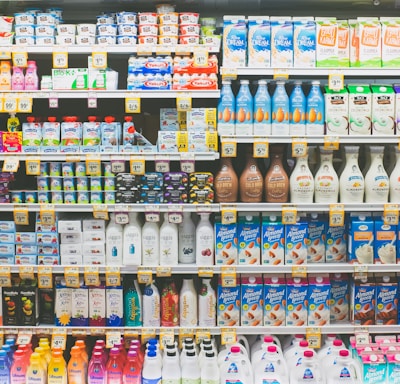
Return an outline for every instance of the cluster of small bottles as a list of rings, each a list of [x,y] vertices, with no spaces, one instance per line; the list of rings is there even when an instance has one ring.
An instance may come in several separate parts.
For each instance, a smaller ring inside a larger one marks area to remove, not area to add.
[[[27,63],[27,67],[24,75],[24,69],[20,67],[13,66],[11,72],[11,65],[9,61],[0,61],[0,90],[13,90],[17,91],[26,90],[39,90],[39,78],[37,73],[37,69],[36,62],[30,59]]]

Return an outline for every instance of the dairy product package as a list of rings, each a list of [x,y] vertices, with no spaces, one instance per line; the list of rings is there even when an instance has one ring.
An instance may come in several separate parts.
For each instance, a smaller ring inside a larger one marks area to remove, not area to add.
[[[382,325],[397,324],[398,312],[398,285],[396,279],[395,273],[388,273],[384,274],[375,274],[376,288],[376,297],[375,320],[375,325]]]
[[[260,245],[261,241],[260,236],[260,223],[259,214],[248,212],[250,213],[239,215],[238,220],[238,234],[239,256],[239,264],[260,264]]]
[[[294,55],[294,59],[293,66],[296,68],[314,68],[316,65],[316,25],[314,19],[311,17],[293,17],[293,33]]]
[[[268,16],[248,16],[248,33],[247,66],[257,68],[269,68],[271,65],[271,28],[269,18]]]
[[[370,135],[371,133],[372,102],[372,96],[371,91],[369,85],[357,84],[349,84],[347,88],[349,92],[349,135]]]
[[[263,297],[263,283],[262,274],[257,274],[247,275],[241,274],[241,326],[263,326],[263,306],[264,302]]]
[[[338,135],[347,135],[349,126],[349,95],[347,89],[343,89],[339,91],[334,91],[330,89],[326,85],[324,94],[325,102],[325,112],[326,126],[327,134]]]
[[[374,256],[374,222],[371,218],[363,216],[357,217],[350,217],[349,224],[348,256],[350,263],[363,264],[373,264]]]
[[[395,131],[395,92],[391,86],[385,85],[371,84],[372,96],[372,134],[381,135],[393,135]]]
[[[374,248],[374,264],[396,264],[396,257],[397,225],[386,225],[382,218],[376,218],[374,224],[375,233]]]
[[[271,67],[276,68],[288,68],[293,67],[293,23],[290,16],[286,17],[284,16],[280,17],[276,17],[274,16],[270,18],[271,22]]]
[[[400,64],[400,19],[390,17],[386,18],[381,16],[380,20],[382,31],[382,67],[398,67]]]
[[[331,263],[343,262],[347,262],[347,239],[346,226],[330,226],[328,225],[326,233],[326,263],[333,262]]]
[[[371,325],[375,324],[375,307],[376,289],[375,282],[372,277],[361,280],[354,280],[351,284],[351,296],[350,319],[354,325]]]
[[[308,225],[307,248],[307,263],[324,263],[326,250],[325,251],[326,238],[326,234],[327,220],[322,217],[310,218]]]
[[[261,227],[262,253],[262,264],[264,265],[269,264],[273,265],[284,264],[285,252],[285,226],[281,223],[281,218],[274,216],[264,216],[263,214]]]
[[[332,324],[339,323],[348,323],[349,319],[349,308],[350,304],[349,299],[349,277],[347,274],[335,273],[330,276],[331,291],[330,308],[330,321]]]
[[[246,66],[247,37],[247,28],[245,16],[233,16],[225,15],[223,18],[223,39],[222,43],[223,53],[223,67],[232,67],[237,68]]]
[[[349,27],[349,31],[350,53],[349,51],[350,59],[350,67],[359,67],[359,38],[357,24],[357,20],[355,19],[349,19],[348,21]]]
[[[347,20],[338,20],[338,61],[339,67],[350,67],[350,52],[349,25]]]
[[[308,227],[308,223],[304,221],[300,221],[295,224],[287,224],[285,227],[285,263],[288,264],[298,265],[307,263],[307,245]]]
[[[271,275],[264,275],[264,293],[263,297],[264,303],[264,326],[286,326],[286,282],[284,274],[277,274],[273,276]]]
[[[311,326],[317,326],[317,327],[326,325],[330,323],[330,307],[331,287],[329,278],[329,274],[322,274],[317,276],[310,275],[308,281],[308,325]]]
[[[318,17],[315,19],[316,23],[316,32],[317,36],[316,49],[316,67],[338,67],[338,24],[336,18],[332,17],[326,18],[320,18]]]
[[[220,277],[218,284],[217,297],[217,325],[225,327],[238,326],[240,323],[240,314],[241,310],[240,299],[240,285],[238,284],[234,287],[222,287],[222,282]]]
[[[214,225],[215,231],[215,259],[217,265],[229,265],[238,263],[238,248],[237,227],[237,223],[229,224],[221,224],[221,218],[217,217]]]
[[[306,278],[291,277],[287,279],[287,292],[286,315],[286,326],[303,326],[307,324],[308,318],[308,299],[309,295],[308,288],[308,282]]]
[[[358,18],[358,25],[359,47],[359,63],[360,67],[381,67],[381,48],[382,44],[381,39],[381,25],[378,19],[370,18]]]

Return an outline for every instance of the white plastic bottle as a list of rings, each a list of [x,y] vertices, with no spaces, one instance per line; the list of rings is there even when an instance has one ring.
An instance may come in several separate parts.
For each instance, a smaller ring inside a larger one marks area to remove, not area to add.
[[[197,226],[196,231],[196,264],[199,266],[206,266],[214,264],[214,229],[212,225],[209,220],[209,213],[200,213],[200,221]]]
[[[326,150],[320,147],[320,166],[315,176],[315,203],[337,203],[339,194],[339,180],[336,172],[333,166],[333,152],[330,150]]]
[[[232,346],[228,357],[220,366],[220,384],[233,383],[249,384],[253,384],[253,373],[249,359],[241,353],[240,347],[236,346]]]
[[[164,346],[164,350],[162,362],[163,366],[163,368],[166,363],[166,359],[169,358],[169,360],[175,360],[179,365],[180,368],[180,357],[179,352],[178,345],[176,341],[172,342],[174,343],[169,343]],[[168,355],[168,352],[174,352],[175,354],[176,355],[171,355],[173,354]]]
[[[198,320],[198,310],[197,293],[195,289],[193,279],[191,278],[184,278],[183,281],[182,286],[179,297],[180,324],[181,327],[190,327],[197,326]]]
[[[138,220],[138,212],[129,212],[129,223],[124,226],[123,233],[123,265],[141,265],[142,257],[142,229],[141,225]]]
[[[251,355],[251,361],[253,369],[254,370],[257,363],[263,359],[266,355],[267,351],[270,346],[276,347],[275,352],[277,354],[283,359],[283,354],[279,346],[276,345],[272,336],[266,335],[265,337],[264,335],[264,340],[259,349],[255,351]]]
[[[396,159],[395,165],[391,172],[389,181],[390,187],[390,202],[393,203],[400,203],[400,150],[396,145],[394,148]]]
[[[320,358],[321,364],[325,367],[329,367],[335,365],[340,352],[342,350],[346,349],[344,345],[342,340],[338,339],[337,339],[333,341],[333,345],[329,351],[325,356],[321,356]]]
[[[345,146],[345,155],[346,161],[345,166],[340,176],[339,182],[340,190],[340,203],[362,203],[364,198],[364,194],[365,182],[363,175],[359,167],[358,160],[359,146]]]
[[[156,351],[149,351],[146,355],[144,361],[142,372],[142,384],[157,384],[161,383],[162,372],[162,368],[158,360]]]
[[[122,255],[123,253],[123,229],[122,225],[115,223],[115,214],[111,213],[110,218],[109,224],[107,225],[106,232],[106,262],[109,266],[110,264],[115,265],[122,265],[123,261]]]
[[[181,369],[179,361],[179,357],[177,354],[178,352],[174,350],[167,350],[164,354],[162,368],[162,384],[181,384],[181,377],[182,379]]]
[[[385,169],[383,165],[384,146],[370,146],[370,151],[371,163],[368,171],[365,176],[365,203],[387,203],[389,195],[389,179]]]
[[[321,358],[322,358],[328,354],[329,354],[332,348],[334,341],[337,340],[337,336],[334,334],[327,334],[326,338],[325,339],[324,344],[318,351],[318,357]]]
[[[191,264],[196,262],[196,257],[195,253],[196,247],[196,228],[191,217],[191,213],[185,211],[183,214],[183,221],[179,225],[178,229],[179,233],[179,252],[178,259],[179,263],[186,264]]]
[[[308,161],[308,155],[297,158],[295,167],[293,170],[289,180],[290,186],[290,197],[291,203],[313,203],[314,187],[314,178],[309,168]]]
[[[216,295],[215,291],[211,285],[211,279],[207,278],[203,278],[198,297],[198,314],[199,318],[198,323],[199,327],[216,327]]]
[[[261,359],[253,365],[254,375],[254,384],[275,383],[280,384],[289,383],[289,374],[287,366],[285,361],[281,353],[279,353],[278,348],[275,344],[268,346]]]
[[[220,374],[216,356],[213,351],[206,351],[203,362],[201,366],[201,381],[200,379],[201,384],[219,384],[220,380]]]
[[[322,367],[327,370],[328,374],[326,375],[327,379],[326,383],[329,384],[345,383],[348,384],[362,384],[362,375],[360,371],[359,366],[351,357],[349,351],[344,349],[340,351],[336,363],[332,366],[326,366]]]
[[[305,351],[314,351],[308,347],[308,343],[307,340],[301,340],[298,345],[286,353],[284,355],[289,371],[290,371],[295,367],[302,361],[303,357]]]
[[[178,241],[178,228],[177,224],[170,223],[168,217],[168,213],[164,213],[164,219],[163,223],[160,228],[159,252],[159,261],[160,265],[167,266],[178,265],[178,254],[179,250]]]
[[[261,350],[263,349],[263,344],[267,345],[265,346],[272,345],[277,345],[279,350],[283,353],[281,343],[278,337],[268,334],[264,334],[262,335],[257,335],[255,339],[251,342],[251,346],[250,351],[251,361],[253,361],[253,357],[255,353],[257,353]]]
[[[153,282],[145,286],[143,293],[142,301],[143,305],[143,327],[160,327],[160,297],[158,289]]]
[[[148,222],[146,221],[142,229],[142,265],[147,266],[154,266],[159,265],[159,228],[158,223],[154,222]]]
[[[291,369],[289,367],[290,373],[290,384],[304,384],[308,383],[319,384],[323,384],[325,383],[323,374],[322,374],[316,354],[311,350],[306,350],[303,354],[301,362]]]
[[[201,376],[200,368],[197,355],[194,351],[186,351],[186,355],[185,364],[182,365],[182,377],[181,384],[200,384]]]
[[[195,348],[194,344],[184,344],[184,345],[181,352],[180,358],[180,362],[181,368],[186,364],[187,358],[187,353],[189,352],[193,352],[196,356],[197,354],[197,352]]]
[[[291,349],[296,348],[299,346],[300,341],[304,340],[304,335],[302,334],[296,334],[294,335],[289,335],[284,338],[282,344],[281,348],[284,354],[285,359],[287,354]]]

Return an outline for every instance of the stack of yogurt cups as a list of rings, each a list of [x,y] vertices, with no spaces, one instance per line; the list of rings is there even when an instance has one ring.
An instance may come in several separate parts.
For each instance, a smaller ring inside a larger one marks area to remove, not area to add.
[[[126,45],[134,45],[137,41],[137,14],[134,12],[120,12],[116,14],[105,14],[97,17],[96,31],[97,30],[96,40],[98,44],[111,45],[117,44]]]
[[[3,16],[0,15],[0,46],[11,45],[13,40],[14,32],[13,34],[12,29],[14,18],[15,17]]]

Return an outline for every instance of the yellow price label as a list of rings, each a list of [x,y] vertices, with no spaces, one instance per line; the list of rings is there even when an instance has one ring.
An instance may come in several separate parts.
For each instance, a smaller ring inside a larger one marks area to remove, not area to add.
[[[50,205],[43,205],[45,206],[41,206],[39,214],[41,223],[44,225],[48,225],[51,226],[55,224],[55,213],[54,206]]]
[[[22,280],[26,279],[33,280],[34,278],[34,267],[32,266],[23,265],[19,267],[19,275]]]
[[[172,268],[167,266],[158,266],[160,267],[156,267],[156,276],[159,277],[170,277],[172,274]]]
[[[160,337],[159,335],[160,343],[160,348],[164,349],[166,345],[170,345],[174,343],[175,339],[175,335],[174,330],[173,328],[162,328],[162,330],[160,330]]]
[[[195,331],[191,328],[179,328],[179,348],[182,348],[184,340],[186,339],[190,339],[193,340],[194,332]]]
[[[141,98],[139,97],[130,97],[125,99],[125,113],[141,113]]]
[[[96,266],[86,266],[84,269],[84,277],[85,285],[90,286],[99,286],[100,284],[99,268]]]
[[[148,342],[149,339],[152,339],[156,337],[156,330],[153,328],[144,328],[142,329],[141,338],[141,344],[144,345]]]
[[[106,69],[107,67],[107,52],[92,52],[92,62],[93,68],[100,69]]]
[[[27,66],[28,56],[27,52],[12,52],[12,56],[13,66],[17,67],[21,67],[26,68]]]
[[[398,225],[399,219],[399,209],[398,204],[385,204],[384,206],[383,217],[385,226],[386,225]]]
[[[144,175],[145,173],[145,161],[143,158],[135,157],[132,156],[130,159],[130,173],[136,175]]]
[[[328,75],[328,87],[330,90],[337,91],[344,89],[344,75],[340,73],[332,73]]]
[[[274,72],[273,76],[274,80],[287,80],[289,77],[289,69],[285,68],[276,68],[275,70],[274,68]]]
[[[224,345],[228,345],[236,343],[237,339],[237,336],[236,329],[232,328],[221,328],[221,344]]]
[[[59,348],[65,351],[67,338],[67,333],[66,329],[61,329],[57,328],[59,329],[54,329],[52,334],[51,347],[53,349],[57,349]]]
[[[107,331],[106,334],[106,348],[113,348],[115,344],[117,344],[121,342],[121,333],[118,331]]]
[[[236,157],[237,155],[237,143],[233,141],[229,142],[224,142],[226,141],[222,142],[221,143],[221,157]]]
[[[253,157],[256,158],[268,158],[269,156],[269,144],[267,138],[261,140],[259,139],[253,143]]]
[[[17,103],[17,112],[22,113],[32,113],[32,111],[33,99],[29,97],[19,97]]]
[[[140,56],[151,56],[152,54],[153,49],[154,49],[152,45],[148,44],[138,44],[137,47],[137,55]]]
[[[94,155],[87,155],[86,160],[86,174],[89,176],[99,176],[102,174],[101,167],[101,161],[100,156]]]
[[[18,225],[29,225],[29,213],[28,209],[24,208],[15,207],[14,210],[13,215],[15,224]]]
[[[1,93],[0,96],[0,112],[3,112],[4,110],[4,98],[1,97]]]
[[[222,287],[236,287],[237,283],[237,280],[236,267],[230,266],[222,266],[221,269],[221,282]]]
[[[0,266],[0,287],[10,287],[12,286],[11,275],[11,267],[9,266]]]
[[[214,267],[210,266],[205,266],[201,267],[198,267],[198,276],[204,278],[212,278],[214,274]]]
[[[68,52],[54,51],[53,52],[52,58],[53,64],[53,68],[57,69],[58,68],[68,68]]]
[[[94,205],[93,206],[93,216],[95,219],[104,220],[108,220],[109,218],[107,205],[103,204],[96,204]]]
[[[178,112],[186,112],[191,110],[192,108],[192,99],[191,94],[187,93],[189,94],[183,94],[178,96],[176,100],[176,107]]]
[[[324,149],[327,150],[338,150],[339,148],[339,136],[324,136]]]
[[[10,47],[0,47],[0,60],[7,60],[11,59],[12,46],[8,46]]]
[[[282,210],[282,223],[285,224],[296,224],[297,220],[297,208],[293,206],[294,207],[284,207]]]
[[[307,328],[306,331],[306,340],[308,341],[308,345],[310,348],[319,349],[321,346],[321,329],[319,328]]]
[[[31,158],[33,159],[27,159],[25,163],[26,167],[26,174],[35,176],[40,175],[40,159],[35,159]]]
[[[66,162],[80,162],[81,160],[81,156],[76,154],[66,154]]]
[[[297,277],[300,278],[306,278],[307,276],[307,267],[304,265],[294,265],[293,264],[291,273],[293,278]]]
[[[221,211],[221,221],[223,225],[235,224],[237,220],[237,208],[233,206],[227,206],[223,205]]]
[[[3,101],[3,112],[10,113],[16,113],[17,111],[18,103],[18,99],[15,97],[5,97]]]
[[[344,204],[332,204],[330,205],[329,216],[329,225],[333,227],[336,226],[344,226],[345,216],[344,208]]]
[[[138,267],[137,275],[138,281],[141,284],[151,284],[151,283],[153,280],[153,272],[151,267]]]
[[[306,139],[304,138],[293,138],[292,145],[292,157],[302,157],[307,155],[308,148]]]
[[[43,289],[52,289],[53,287],[52,271],[52,267],[50,266],[38,266],[38,288]]]
[[[79,288],[80,286],[79,271],[79,267],[74,267],[66,266],[64,269],[64,276],[67,288],[68,287],[75,288]]]
[[[14,173],[18,171],[19,167],[19,161],[18,157],[14,156],[10,156],[5,159],[3,163],[2,172],[9,172]]]
[[[208,67],[208,63],[209,53],[207,47],[199,46],[197,46],[193,54],[193,66],[196,67]]]
[[[233,68],[223,67],[221,70],[222,80],[236,80],[238,75],[238,73],[237,68]]]
[[[200,329],[196,330],[196,343],[199,344],[204,340],[206,339],[210,339],[211,337],[211,333],[209,329]]]
[[[106,269],[105,275],[106,281],[106,286],[120,286],[121,284],[121,278],[120,267],[116,266],[107,266]]]

